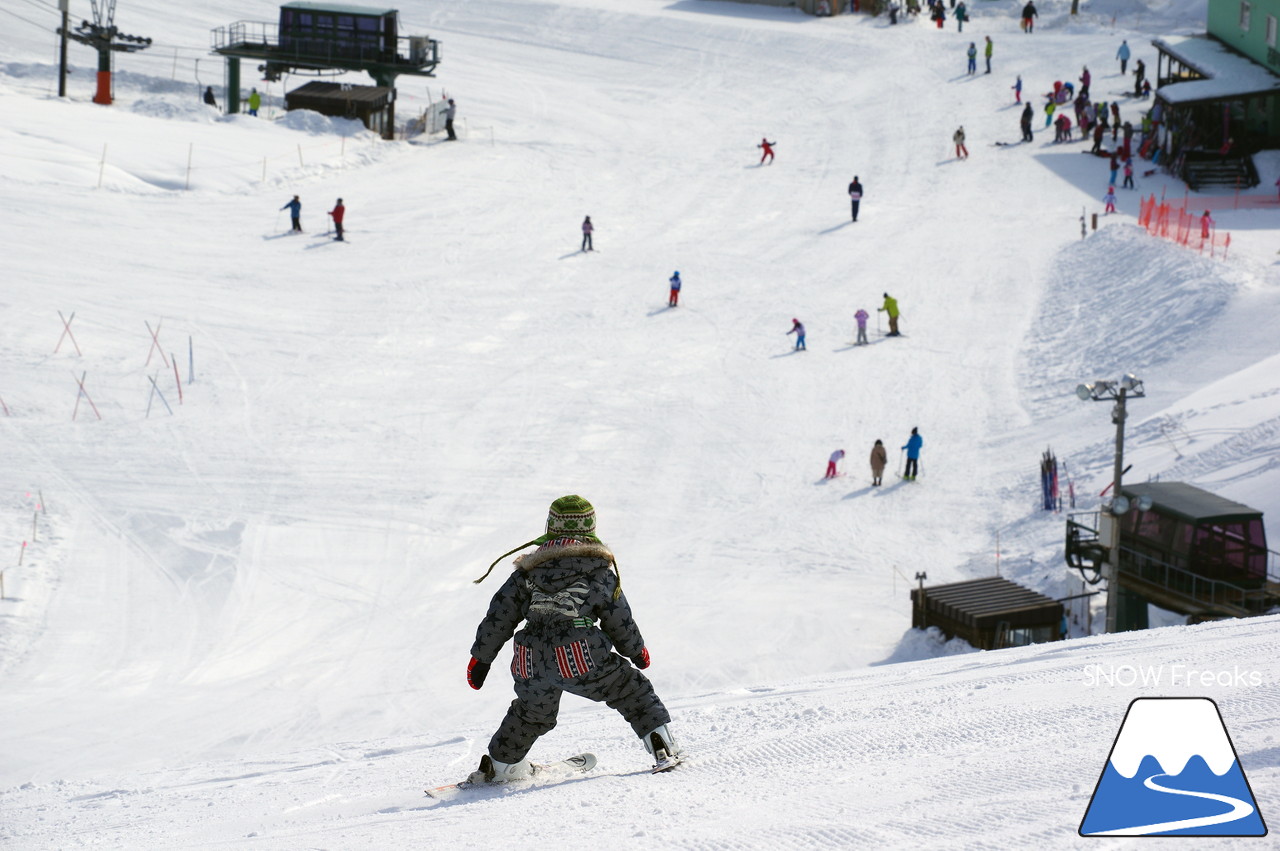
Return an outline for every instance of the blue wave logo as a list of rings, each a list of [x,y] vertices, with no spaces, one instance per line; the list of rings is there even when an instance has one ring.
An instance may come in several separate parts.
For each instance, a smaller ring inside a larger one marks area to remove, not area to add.
[[[1078,832],[1083,836],[1206,836],[1263,837],[1268,832],[1215,702],[1208,698],[1140,698],[1132,700]]]

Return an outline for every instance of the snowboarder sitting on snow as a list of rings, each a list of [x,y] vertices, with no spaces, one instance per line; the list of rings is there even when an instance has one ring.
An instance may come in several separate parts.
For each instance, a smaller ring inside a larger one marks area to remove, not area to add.
[[[887,336],[901,336],[898,327],[899,310],[897,300],[892,298],[887,292],[883,294],[884,300],[882,307],[878,308],[878,312],[887,312],[889,319],[889,331]]]
[[[675,271],[669,281],[670,286],[669,301],[669,307],[674,307],[678,305],[678,300],[679,294],[682,284],[679,271]]]
[[[907,453],[907,458],[903,478],[908,481],[915,480],[918,475],[918,461],[923,442],[917,428],[913,427],[907,444],[902,447]]]
[[[793,328],[786,333],[789,335],[793,333],[797,334],[797,338],[794,349],[797,350],[807,350],[805,343],[805,329],[802,323],[797,319],[793,317]]]
[[[298,195],[294,195],[292,200],[282,207],[280,210],[289,209],[291,213],[292,223],[292,230],[298,232],[302,231],[300,223],[300,215],[301,203]]]
[[[762,142],[756,146],[762,149],[763,153],[759,164],[764,164],[766,158],[768,159],[771,165],[774,158],[774,152],[772,146],[777,144],[776,141],[770,142],[767,138],[762,138]]]
[[[535,770],[526,756],[537,739],[555,727],[562,692],[605,702],[623,715],[656,762],[655,771],[675,766],[681,753],[667,726],[671,717],[648,679],[637,670],[649,667],[649,655],[622,590],[613,553],[597,538],[594,506],[577,494],[556,499],[550,506],[544,534],[500,557],[489,569],[510,554],[535,544],[538,549],[515,558],[513,572],[492,599],[488,612],[478,629],[467,672],[468,685],[479,690],[504,644],[514,636],[514,657],[511,668],[516,696],[470,779],[474,782],[497,782],[528,778]]]
[[[830,456],[826,472],[824,478],[833,478],[839,475],[837,467],[838,462],[845,457],[845,450],[839,449],[834,452]]]
[[[213,91],[212,86],[207,86],[205,91],[203,94],[203,102],[208,105],[217,108],[216,98]]]

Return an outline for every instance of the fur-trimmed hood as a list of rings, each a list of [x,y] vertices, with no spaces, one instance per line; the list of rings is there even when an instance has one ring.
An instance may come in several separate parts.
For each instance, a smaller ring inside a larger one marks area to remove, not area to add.
[[[602,559],[606,566],[614,562],[614,554],[602,543],[576,540],[572,538],[561,538],[543,544],[535,551],[517,556],[513,563],[516,570],[530,571],[546,564],[555,559],[568,558],[587,558]]]

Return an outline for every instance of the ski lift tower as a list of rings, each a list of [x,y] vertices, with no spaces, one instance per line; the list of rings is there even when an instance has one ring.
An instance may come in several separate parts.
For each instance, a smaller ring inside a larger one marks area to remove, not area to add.
[[[116,0],[90,0],[94,19],[92,23],[86,20],[73,30],[69,31],[64,27],[59,27],[58,34],[87,45],[98,51],[99,59],[97,78],[97,87],[93,102],[105,105],[112,104],[111,82],[112,57],[115,52],[136,52],[151,46],[151,38],[120,33],[114,23]]]
[[[395,80],[401,74],[432,76],[440,60],[439,42],[425,36],[400,36],[397,10],[337,3],[291,2],[281,5],[278,23],[240,21],[211,31],[212,51],[227,58],[227,113],[239,112],[240,59],[255,60],[264,78],[273,81],[288,73],[323,75],[354,71],[368,72],[378,86],[394,90]],[[394,95],[386,133],[394,134]]]

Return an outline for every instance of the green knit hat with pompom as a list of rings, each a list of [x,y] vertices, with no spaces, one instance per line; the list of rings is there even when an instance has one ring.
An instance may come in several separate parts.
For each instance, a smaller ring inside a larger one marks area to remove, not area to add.
[[[596,535],[596,511],[589,501],[577,495],[566,495],[555,500],[551,505],[549,510],[544,534],[505,553],[492,563],[486,573],[474,582],[479,585],[502,559],[532,545],[542,545],[554,540],[570,539],[584,543],[603,544]]]

